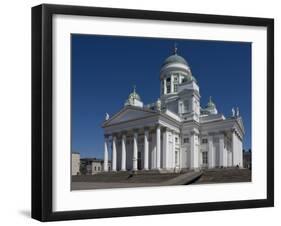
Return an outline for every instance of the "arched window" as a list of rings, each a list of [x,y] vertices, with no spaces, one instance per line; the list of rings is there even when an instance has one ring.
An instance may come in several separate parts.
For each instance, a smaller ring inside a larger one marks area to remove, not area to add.
[[[171,78],[170,77],[166,79],[167,93],[170,93],[171,91]]]
[[[185,113],[189,111],[189,104],[188,100],[185,100],[184,103],[184,111]]]

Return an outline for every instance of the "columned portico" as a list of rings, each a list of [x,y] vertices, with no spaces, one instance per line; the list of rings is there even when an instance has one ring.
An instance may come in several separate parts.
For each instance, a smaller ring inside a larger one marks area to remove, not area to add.
[[[111,145],[112,166],[111,170],[114,172],[119,171],[117,170],[124,171],[131,170],[135,171],[139,170],[162,169],[171,169],[175,166],[175,162],[169,158],[175,158],[174,156],[175,146],[174,142],[175,138],[174,136],[175,132],[167,127],[156,123],[156,126],[149,126],[132,130],[120,131],[121,132],[116,131],[112,133],[107,134],[104,139],[104,171],[109,171],[108,163],[109,159],[109,148]],[[169,145],[169,133],[171,133],[171,140],[171,145]],[[154,159],[151,159],[150,154],[154,155]],[[110,142],[112,143],[109,143],[109,137],[111,137]]]

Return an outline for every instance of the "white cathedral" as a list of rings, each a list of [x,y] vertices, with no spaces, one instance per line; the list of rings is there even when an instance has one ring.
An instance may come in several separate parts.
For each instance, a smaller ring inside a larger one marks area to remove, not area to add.
[[[166,59],[162,65],[160,72],[160,78],[161,96],[155,103],[144,105],[135,88],[126,101],[122,109],[117,113],[111,117],[107,114],[102,126],[104,130],[105,137],[104,148],[104,171],[109,171],[108,162],[111,154],[112,166],[111,171],[122,171],[155,170],[163,172],[178,172],[182,170],[195,170],[203,168],[228,167],[243,167],[243,158],[242,145],[244,133],[245,133],[242,119],[239,115],[239,109],[236,110],[232,109],[232,116],[226,118],[223,114],[218,112],[215,104],[210,97],[206,107],[201,107],[199,86],[186,60],[177,53],[177,49],[175,46],[173,54]]]

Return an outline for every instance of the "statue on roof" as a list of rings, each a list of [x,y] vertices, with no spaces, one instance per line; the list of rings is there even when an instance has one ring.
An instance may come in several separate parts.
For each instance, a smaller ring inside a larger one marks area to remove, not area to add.
[[[109,118],[110,117],[108,113],[105,113],[105,120],[108,120]]]
[[[236,111],[236,117],[239,117],[240,114],[239,109],[237,106]]]
[[[158,97],[158,100],[156,102],[156,109],[159,111],[161,111],[161,101]]]
[[[233,106],[232,109],[232,117],[235,117],[235,110]]]

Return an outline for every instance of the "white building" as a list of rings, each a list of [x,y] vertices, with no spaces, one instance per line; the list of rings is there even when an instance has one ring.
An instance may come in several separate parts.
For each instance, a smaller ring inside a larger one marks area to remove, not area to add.
[[[80,174],[87,175],[91,175],[103,172],[104,164],[104,160],[102,159],[92,158],[87,157],[85,158],[81,158],[80,161],[81,170]],[[111,161],[107,161],[108,171],[111,171]]]
[[[96,174],[102,172],[104,167],[104,161],[99,159],[94,159],[91,164],[91,174]],[[107,163],[108,167],[108,171],[111,171],[111,161],[108,161]]]
[[[80,173],[80,154],[76,152],[72,152],[72,164],[71,162],[72,170],[72,175],[79,175]]]
[[[178,170],[205,168],[243,166],[243,159],[242,145],[244,133],[244,129],[242,119],[239,115],[239,110],[232,109],[232,116],[227,118],[222,114],[218,112],[215,104],[210,97],[209,101],[206,107],[201,107],[199,86],[188,64],[185,59],[177,54],[177,48],[175,48],[174,53],[165,60],[160,71],[160,84],[161,96],[155,103],[147,105],[143,104],[140,97],[136,92],[135,88],[126,101],[123,108],[117,113],[111,117],[107,114],[103,125],[105,137],[104,150],[104,171],[108,171],[108,161],[110,153],[112,158],[112,171],[145,170],[180,171]]]

